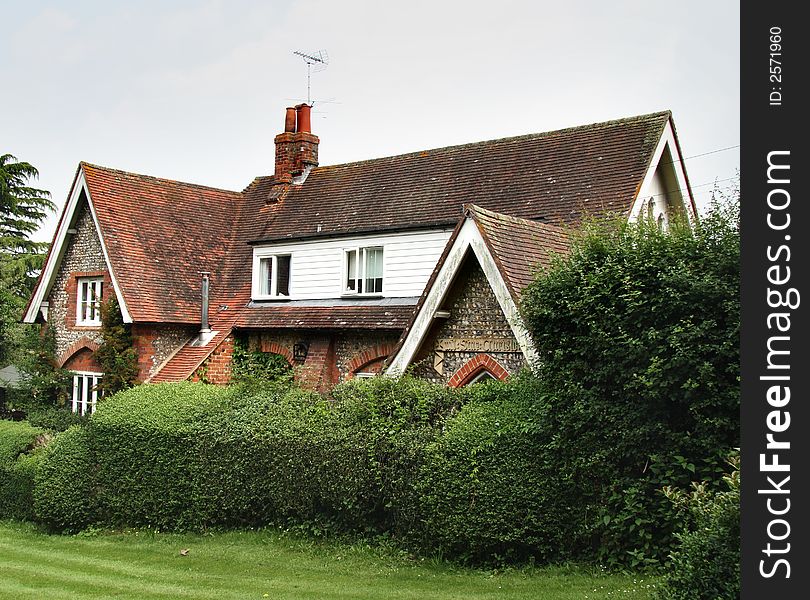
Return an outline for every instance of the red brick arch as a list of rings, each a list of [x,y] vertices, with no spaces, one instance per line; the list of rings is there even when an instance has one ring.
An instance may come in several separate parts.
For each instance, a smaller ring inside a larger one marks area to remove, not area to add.
[[[448,386],[454,388],[461,387],[467,384],[480,374],[485,371],[492,375],[495,379],[502,380],[506,379],[509,375],[508,371],[489,354],[483,353],[475,356],[463,365],[453,374],[448,382]]]
[[[86,336],[83,336],[68,347],[62,354],[57,362],[57,364],[60,368],[66,364],[71,358],[82,350],[87,349],[94,353],[99,348],[99,344]]]
[[[394,344],[390,343],[381,343],[368,348],[355,356],[347,364],[347,370],[346,379],[352,378],[358,370],[369,363],[388,357],[394,349]]]
[[[262,352],[272,353],[280,355],[286,359],[290,366],[295,366],[292,352],[287,348],[275,342],[271,342],[262,340],[260,347]]]

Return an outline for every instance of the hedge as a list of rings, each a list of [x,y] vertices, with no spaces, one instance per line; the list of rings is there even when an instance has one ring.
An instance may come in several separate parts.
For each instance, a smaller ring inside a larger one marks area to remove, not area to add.
[[[459,406],[463,394],[414,380],[354,382],[339,387],[331,400],[282,383],[273,386],[220,388],[191,383],[142,386],[104,400],[80,436],[75,429],[62,434],[47,454],[39,483],[38,509],[43,521],[55,529],[73,529],[90,524],[192,530],[216,526],[258,526],[274,523],[298,526],[318,534],[341,532],[381,533],[408,530],[417,519],[413,491],[420,453],[438,432],[438,425]],[[66,462],[58,455],[65,451],[82,456]],[[64,499],[81,492],[81,505]],[[73,472],[76,465],[87,467],[85,476]]]
[[[75,531],[88,526],[145,527],[163,530],[204,530],[208,528],[280,525],[316,535],[353,534],[389,537],[413,551],[481,564],[594,559],[593,545],[601,543],[609,557],[622,564],[642,540],[676,539],[669,528],[680,516],[660,491],[661,484],[683,486],[704,470],[680,457],[653,457],[644,475],[630,481],[623,496],[597,495],[601,479],[585,490],[582,477],[562,458],[573,455],[585,460],[594,446],[571,447],[560,434],[554,401],[543,382],[528,375],[502,382],[482,383],[458,391],[410,378],[358,380],[337,386],[329,399],[283,383],[223,388],[192,383],[140,386],[104,400],[87,423],[60,433],[41,455],[34,491],[35,517],[54,530]]]
[[[34,475],[40,459],[39,447],[46,439],[46,432],[25,422],[16,422],[0,420],[0,519],[5,518],[28,519],[33,518],[32,505],[32,492],[34,484]]]
[[[56,530],[68,532],[78,531],[99,520],[100,516],[95,497],[96,482],[95,477],[97,473],[91,448],[89,431],[85,428],[80,426],[73,426],[59,435],[44,449],[34,478],[33,505],[36,520]]]
[[[446,429],[427,449],[427,459],[423,462],[416,489],[424,524],[424,549],[473,562],[522,562],[529,559],[547,562],[557,562],[573,556],[576,537],[582,523],[582,515],[572,508],[571,495],[574,490],[568,478],[557,469],[553,444],[553,432],[550,428],[530,426],[531,423],[544,423],[545,402],[535,381],[527,379],[512,382],[507,386],[498,383],[481,385],[474,398],[447,424]]]

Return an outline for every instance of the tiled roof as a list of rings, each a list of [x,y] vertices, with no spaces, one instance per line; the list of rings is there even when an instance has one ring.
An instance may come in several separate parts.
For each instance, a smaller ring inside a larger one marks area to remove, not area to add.
[[[475,221],[513,297],[518,302],[522,291],[532,280],[538,269],[550,267],[553,255],[563,256],[568,254],[570,241],[567,230],[563,227],[521,219],[489,211],[474,205],[467,205],[465,213]]]
[[[320,306],[301,306],[294,303],[282,304],[270,304],[265,306],[242,309],[236,328],[286,328],[347,329],[386,329],[401,330],[409,321],[415,307],[416,299],[412,298],[407,303],[375,305],[358,303],[354,305]]]
[[[135,322],[199,323],[200,271],[211,271],[211,304],[214,315],[219,305],[229,305],[229,322],[250,300],[251,241],[289,239],[456,224],[466,203],[517,217],[553,223],[576,223],[584,210],[597,216],[613,211],[626,212],[630,208],[670,113],[664,112],[551,132],[450,147],[348,164],[315,168],[302,185],[276,186],[272,177],[259,177],[241,193],[135,174],[85,163],[81,164],[114,273]],[[328,326],[357,319],[357,323],[397,328],[407,319],[401,309],[351,311],[347,308],[286,308],[272,313],[250,312],[236,326]],[[499,236],[493,223],[492,244],[502,243],[498,253],[506,255],[508,237]],[[518,285],[529,276],[517,267],[504,271]]]
[[[292,187],[261,210],[261,217],[252,220],[242,233],[246,240],[275,240],[354,232],[430,226],[457,223],[463,204],[473,202],[479,206],[518,217],[555,223],[577,223],[584,212],[598,217],[612,212],[627,213],[635,197],[670,113],[664,112],[550,132],[462,145],[354,163],[314,168],[303,185]],[[278,196],[272,177],[259,177],[245,190],[248,196],[264,203],[271,195]]]
[[[140,322],[169,322],[200,323],[201,270],[211,272],[212,291],[221,286],[220,292],[225,291],[223,278],[226,256],[234,239],[236,215],[243,197],[240,193],[152,177],[81,163],[108,253],[119,285],[133,319]]]
[[[193,346],[190,341],[184,345],[172,356],[166,362],[154,376],[147,381],[151,383],[157,383],[179,381],[184,381],[188,379],[211,353],[215,350],[231,331],[231,328],[223,328],[204,346]]]

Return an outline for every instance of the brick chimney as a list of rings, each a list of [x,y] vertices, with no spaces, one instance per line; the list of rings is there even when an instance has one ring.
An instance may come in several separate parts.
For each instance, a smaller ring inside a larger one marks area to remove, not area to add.
[[[284,132],[275,136],[275,169],[274,180],[279,183],[293,183],[294,178],[304,175],[313,167],[318,165],[318,152],[319,138],[311,133],[310,105],[305,104],[286,108]]]

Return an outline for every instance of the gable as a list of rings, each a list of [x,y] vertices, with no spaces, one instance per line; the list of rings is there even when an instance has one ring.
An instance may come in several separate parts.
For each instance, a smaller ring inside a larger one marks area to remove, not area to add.
[[[82,215],[89,215],[92,221],[92,226],[87,225],[83,238],[97,241],[107,271],[110,275],[114,290],[125,322],[132,322],[127,303],[120,291],[98,220],[83,172],[80,165],[63,211],[36,287],[30,299],[23,320],[26,324],[36,322],[43,304],[53,288],[60,271],[65,254],[69,247],[72,236],[77,232],[76,227]]]
[[[386,374],[396,376],[403,374],[422,347],[435,319],[439,318],[444,304],[468,255],[474,256],[481,269],[526,362],[531,366],[536,364],[537,356],[528,333],[520,317],[516,301],[480,231],[478,226],[472,217],[465,217],[457,226],[417,306],[415,314],[405,330],[392,355]]]
[[[447,383],[476,357],[485,353],[510,374],[515,374],[527,364],[514,333],[473,251],[469,249],[461,262],[455,279],[439,308],[440,318],[434,319],[425,334],[424,340],[412,360],[412,372],[415,376],[439,383]]]
[[[671,119],[664,128],[651,159],[645,175],[639,187],[639,191],[628,216],[631,221],[649,217],[665,226],[674,214],[683,214],[693,226],[697,218],[697,211],[684,165],[684,161]]]

